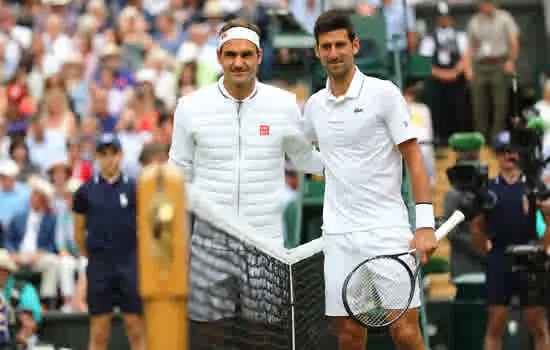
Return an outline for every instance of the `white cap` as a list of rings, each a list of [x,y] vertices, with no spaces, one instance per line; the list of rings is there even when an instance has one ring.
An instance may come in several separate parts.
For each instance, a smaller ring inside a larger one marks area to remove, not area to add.
[[[75,178],[71,178],[67,183],[65,188],[65,192],[71,194],[75,193],[80,187],[82,184],[82,183],[79,179]]]
[[[33,175],[28,179],[27,183],[32,190],[37,192],[43,195],[47,200],[50,205],[52,204],[55,199],[55,190],[53,186],[49,182],[45,180],[41,177],[37,175]]]
[[[188,41],[188,40],[183,42],[178,51],[177,56],[178,60],[182,63],[187,63],[195,61],[198,59],[200,51],[198,45],[191,41]]]
[[[15,162],[14,160],[9,159],[1,162],[0,163],[0,175],[11,177],[16,177],[19,173],[19,168]]]
[[[138,83],[142,83],[147,82],[154,83],[156,76],[155,72],[153,69],[147,68],[142,68],[137,72],[136,76],[136,80]]]

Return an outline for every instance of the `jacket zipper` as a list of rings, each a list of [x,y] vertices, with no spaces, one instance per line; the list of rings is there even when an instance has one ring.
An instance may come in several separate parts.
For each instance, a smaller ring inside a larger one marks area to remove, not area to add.
[[[237,101],[237,158],[236,174],[237,173],[236,187],[235,206],[236,214],[239,215],[240,203],[240,164],[242,152],[241,151],[241,114],[242,101]]]

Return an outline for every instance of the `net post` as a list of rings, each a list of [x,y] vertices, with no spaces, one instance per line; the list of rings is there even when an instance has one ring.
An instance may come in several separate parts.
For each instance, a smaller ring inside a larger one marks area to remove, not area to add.
[[[188,283],[188,264],[189,258],[187,232],[187,214],[184,178],[176,168],[166,164],[167,165],[150,165],[144,169],[138,180],[137,189],[138,248],[139,266],[139,289],[143,299],[146,330],[146,346],[148,350],[188,349],[188,330],[187,307]]]

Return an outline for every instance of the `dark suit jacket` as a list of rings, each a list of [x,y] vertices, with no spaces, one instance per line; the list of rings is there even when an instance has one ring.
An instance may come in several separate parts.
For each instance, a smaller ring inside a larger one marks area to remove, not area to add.
[[[25,235],[28,217],[30,212],[26,211],[13,217],[9,224],[8,229],[5,235],[5,247],[10,252],[19,252],[21,244]],[[37,249],[45,252],[56,253],[55,235],[56,221],[56,217],[51,213],[44,213],[39,229],[38,236]]]

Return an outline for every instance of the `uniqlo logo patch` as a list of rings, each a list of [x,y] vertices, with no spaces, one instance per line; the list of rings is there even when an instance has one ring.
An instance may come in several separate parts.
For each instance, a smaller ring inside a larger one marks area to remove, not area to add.
[[[228,35],[229,34],[225,33],[221,35],[220,40],[221,40],[225,39]]]
[[[259,130],[260,136],[269,136],[270,134],[270,126],[268,125],[260,125],[260,129]]]

